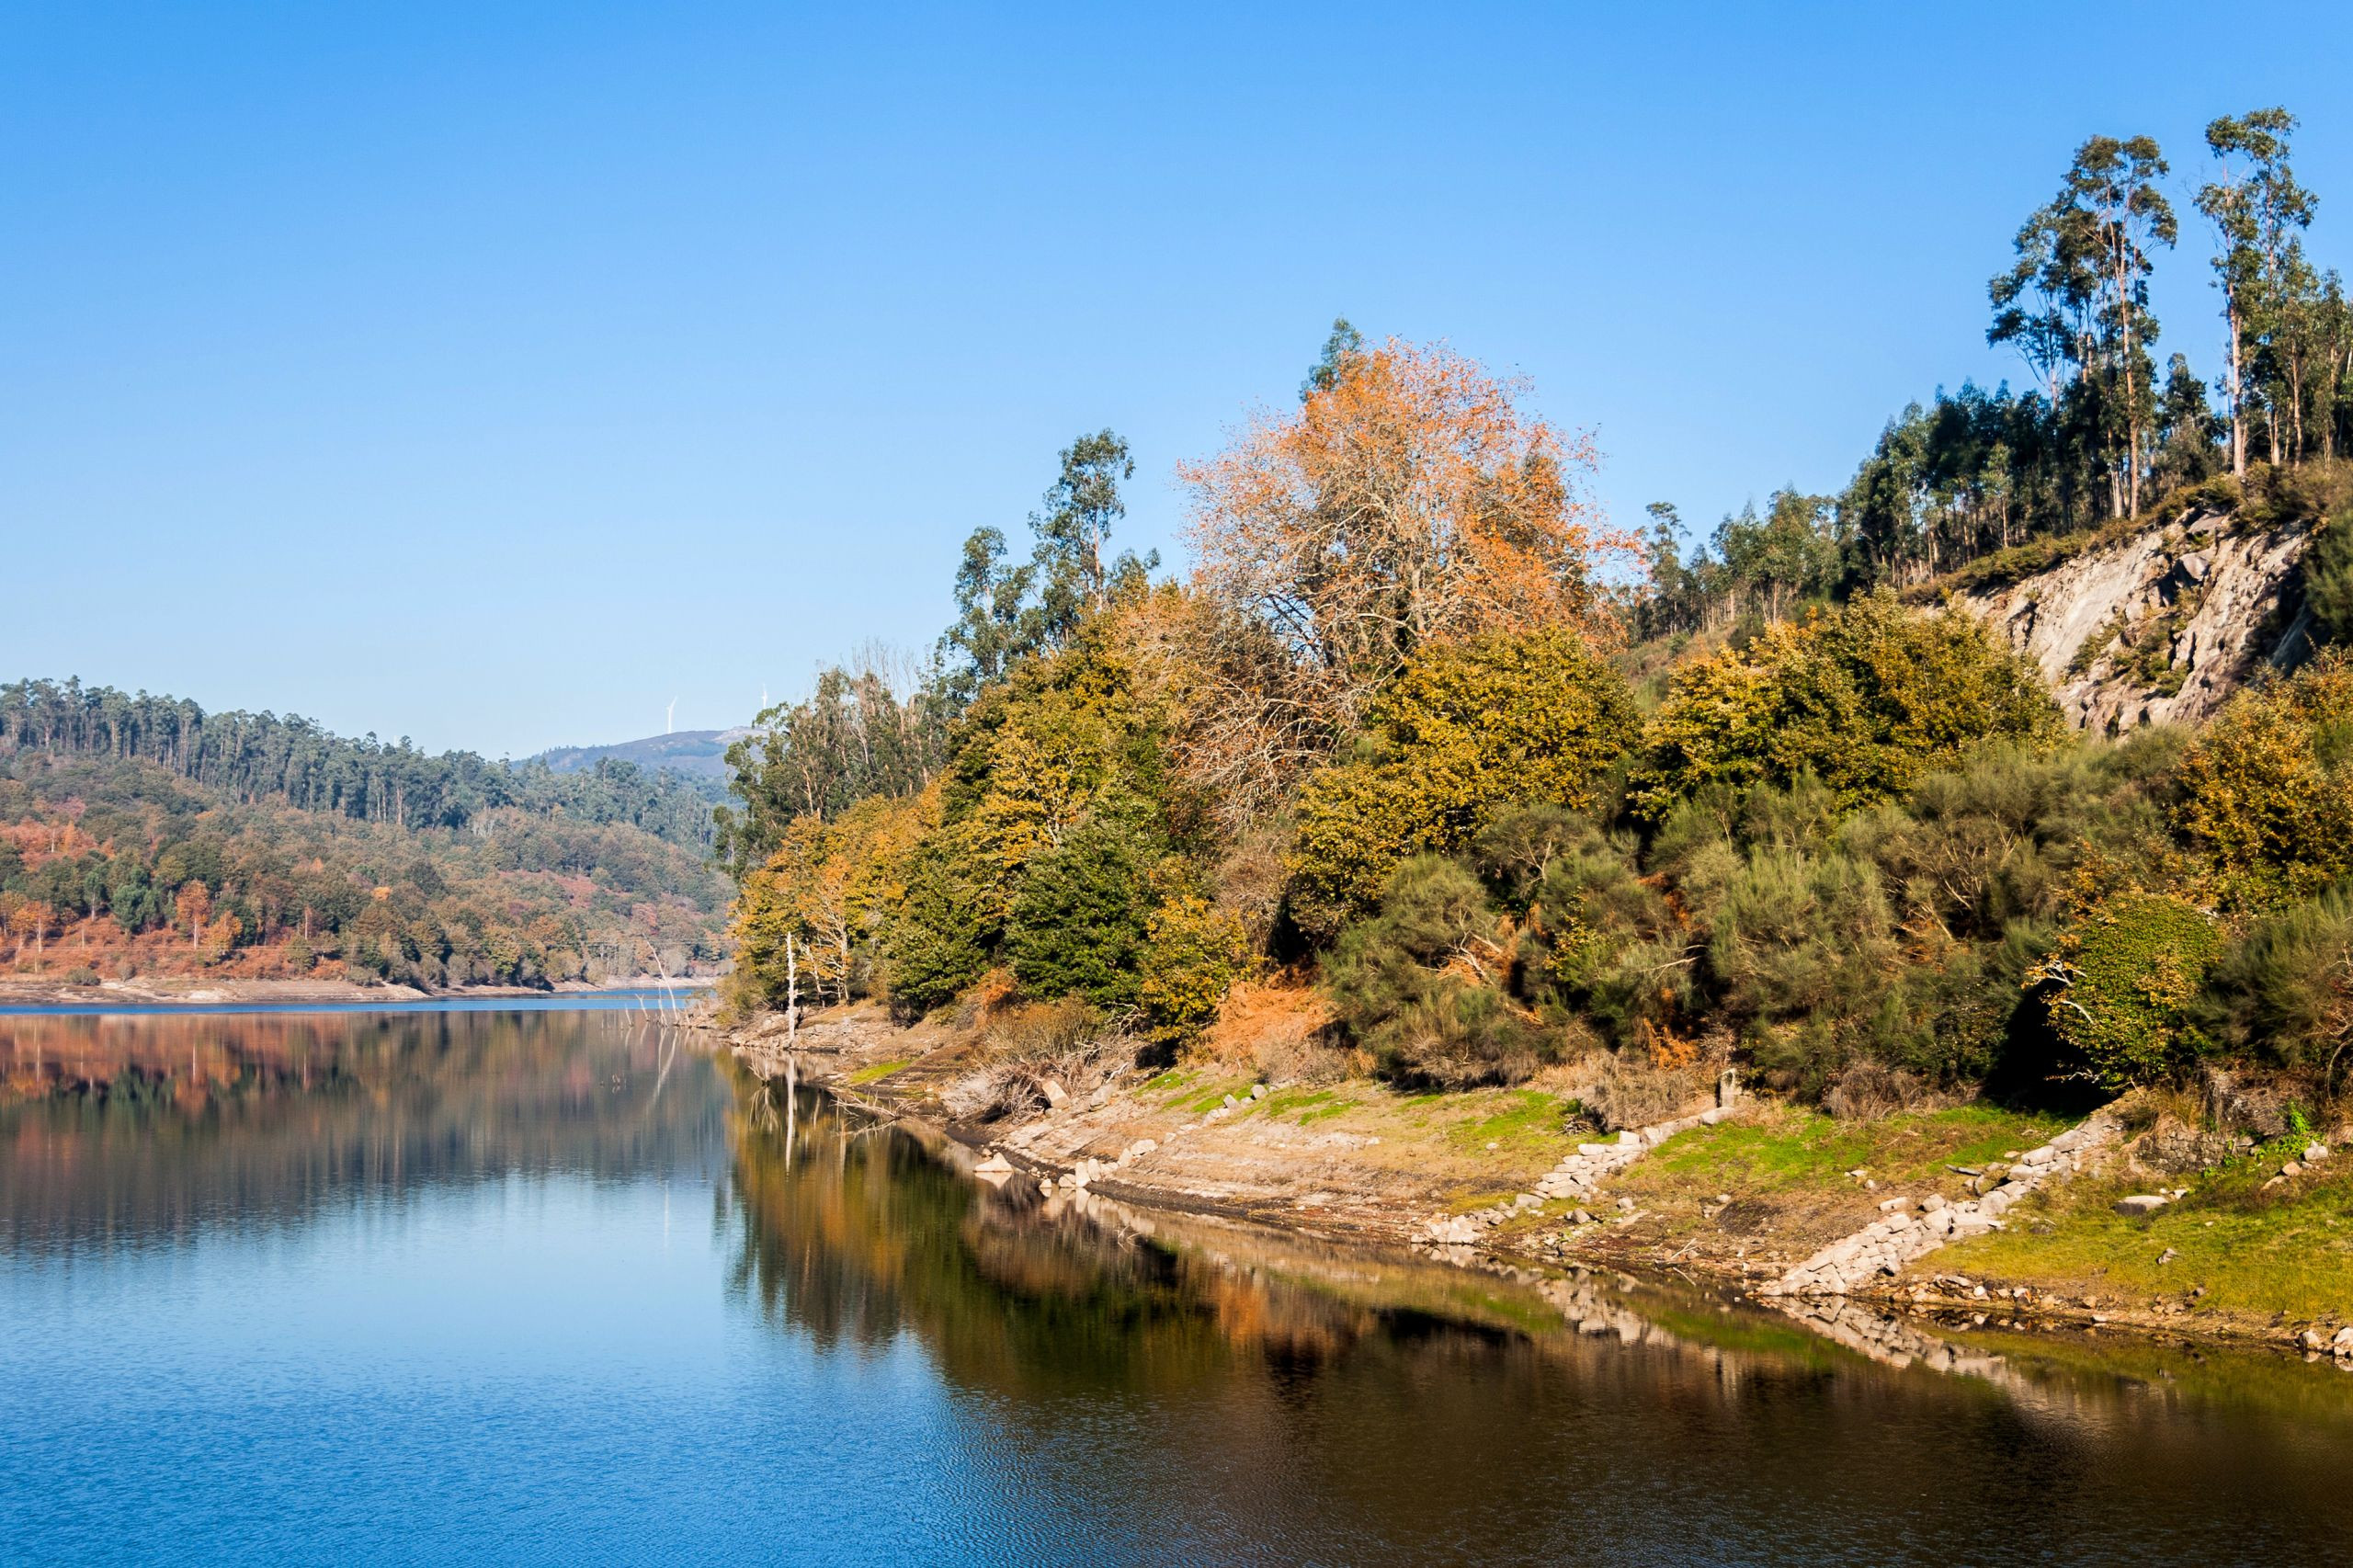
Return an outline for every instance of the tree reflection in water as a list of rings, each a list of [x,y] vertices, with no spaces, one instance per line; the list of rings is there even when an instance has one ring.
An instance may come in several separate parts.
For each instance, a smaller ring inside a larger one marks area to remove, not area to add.
[[[707,1071],[675,1072],[681,1037],[625,1013],[415,1012],[394,1014],[0,1016],[0,1235],[12,1249],[97,1239],[170,1239],[201,1224],[290,1223],[352,1196],[396,1198],[418,1185],[563,1171],[608,1179],[714,1166],[723,1147],[729,1087]]]

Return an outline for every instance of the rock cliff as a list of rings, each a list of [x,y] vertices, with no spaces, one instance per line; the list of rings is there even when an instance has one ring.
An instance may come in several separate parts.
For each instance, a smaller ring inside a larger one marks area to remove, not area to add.
[[[2302,613],[2299,564],[2313,530],[2309,523],[2262,528],[2245,527],[2232,514],[2194,509],[2137,532],[2097,541],[2063,561],[2011,581],[1965,588],[1955,598],[2037,663],[2067,715],[2077,726],[2111,733],[2165,721],[2192,724],[2207,718],[2266,664],[2292,665],[2309,651],[2308,618]]]

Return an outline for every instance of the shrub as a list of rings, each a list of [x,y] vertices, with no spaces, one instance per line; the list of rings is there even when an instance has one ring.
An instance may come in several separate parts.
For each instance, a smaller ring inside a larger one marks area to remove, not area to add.
[[[1161,906],[1152,916],[1141,959],[1138,994],[1144,1014],[1146,1037],[1163,1045],[1178,1045],[1197,1037],[1216,1017],[1220,1005],[1235,980],[1245,974],[1251,949],[1242,921],[1196,895],[1185,894]]]
[[[1694,1005],[1691,939],[1661,889],[1639,874],[1631,838],[1605,834],[1589,821],[1554,808],[1538,806],[1506,813],[1478,837],[1473,858],[1509,907],[1524,915],[1518,991],[1550,1012],[1580,1017],[1617,1046],[1651,1045],[1673,1029]]]
[[[1361,755],[1312,775],[1298,800],[1298,839],[1287,861],[1293,877],[1291,915],[1310,935],[1327,936],[1372,907],[1397,866],[1413,853],[1458,851],[1502,809],[1533,801],[1591,805],[1608,767],[1634,742],[1639,730],[1632,699],[1621,676],[1593,655],[1579,637],[1558,628],[1521,634],[1496,634],[1432,650],[1417,657],[1371,703]]]
[[[1632,778],[1632,801],[1649,820],[1663,824],[1676,805],[1710,783],[1787,785],[1808,771],[1828,786],[1844,810],[1892,799],[1928,769],[1953,765],[1971,745],[2003,737],[2042,747],[2061,734],[2062,719],[2036,673],[2025,660],[1995,644],[1981,623],[1956,607],[1921,617],[1883,591],[1801,622],[1771,626],[1744,648],[1729,648],[1677,673],[1667,699],[1644,728],[1644,757]]]
[[[2042,983],[2052,1025],[2062,1041],[2080,1059],[2079,1072],[2113,1089],[2151,1082],[2180,1070],[2199,1040],[2190,1011],[2222,943],[2215,919],[2178,897],[2134,890],[2110,897],[2090,910],[2062,937],[2059,951],[2029,977]]]
[[[1709,1092],[1719,1070],[1712,1059],[1665,1064],[1642,1052],[1629,1051],[1605,1057],[1594,1080],[1580,1092],[1580,1106],[1604,1131],[1616,1131],[1654,1124],[1676,1116]]]
[[[982,1064],[941,1091],[941,1103],[951,1117],[961,1120],[985,1120],[1040,1109],[1049,1102],[1045,1085],[1055,1081],[1065,1092],[1077,1093],[1099,1076],[1102,1060],[1120,1046],[1124,1038],[1083,1000],[1066,997],[1048,1002],[1010,1002],[984,1012],[973,1052]]]
[[[1792,849],[1756,849],[1730,882],[1711,918],[1708,960],[1726,1012],[1744,1022],[1754,1061],[1776,1085],[1813,1096],[1882,1032],[1872,1027],[1892,1003],[1898,955],[1890,912],[1875,869],[1838,850],[1817,855]]]
[[[1424,854],[1400,866],[1384,892],[1380,915],[1344,935],[1325,969],[1339,1021],[1372,1055],[1382,1074],[1403,1082],[1455,1087],[1518,1082],[1531,1074],[1552,1044],[1534,1018],[1514,1006],[1502,986],[1509,956],[1500,941],[1500,913],[1475,875],[1453,861]]]
[[[2353,645],[2353,509],[2335,516],[2315,536],[2303,561],[2304,595],[2321,642]]]
[[[2209,991],[2207,1017],[2212,1029],[2236,1051],[2287,1070],[2320,1073],[2325,1087],[2334,1088],[2353,1046],[2353,892],[2335,890],[2317,900],[2300,903],[2258,922],[2216,969]]]
[[[1097,820],[1084,824],[1031,863],[1015,894],[1006,933],[1006,951],[1025,991],[1047,996],[1076,995],[1107,1011],[1136,1006],[1152,900],[1148,881],[1159,856],[1138,830],[1122,824]]]
[[[1931,1107],[1937,1099],[1929,1085],[1914,1074],[1866,1061],[1846,1068],[1824,1097],[1824,1108],[1841,1120],[1874,1120],[1892,1114]]]
[[[2234,900],[2257,908],[2312,892],[2353,872],[2353,653],[2331,651],[2294,675],[2238,695],[2185,755],[2179,767],[2176,826],[2220,865]]]
[[[979,1054],[991,1062],[1048,1067],[1088,1057],[1104,1034],[1101,1017],[1082,1000],[1067,997],[1049,1002],[1013,1003],[994,1012],[982,1027],[977,1046]]]

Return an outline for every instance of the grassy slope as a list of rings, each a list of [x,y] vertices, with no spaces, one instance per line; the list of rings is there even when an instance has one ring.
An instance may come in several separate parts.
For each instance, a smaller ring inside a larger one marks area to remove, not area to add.
[[[2174,1179],[2191,1189],[2185,1199],[2143,1220],[2118,1216],[2111,1207],[2119,1196],[2154,1189],[2151,1183],[2086,1176],[2040,1193],[2015,1210],[2009,1229],[1949,1248],[1949,1266],[1976,1277],[2108,1302],[2165,1302],[2243,1321],[2341,1322],[2353,1313],[2353,1157],[2340,1154],[2265,1191],[2264,1185],[2290,1154],[2288,1146],[2275,1145],[2203,1173]]]

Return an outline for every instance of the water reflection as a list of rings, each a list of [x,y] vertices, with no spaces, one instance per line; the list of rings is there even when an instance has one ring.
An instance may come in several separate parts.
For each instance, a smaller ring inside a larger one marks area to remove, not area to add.
[[[1606,1550],[1662,1561],[2131,1561],[2209,1553],[2212,1561],[2254,1561],[2263,1543],[2353,1550],[2353,1517],[2333,1475],[2353,1447],[2353,1378],[2285,1358],[1977,1333],[1938,1334],[1856,1309],[1815,1324],[1611,1274],[1550,1279],[1483,1277],[1401,1258],[1368,1257],[1196,1220],[991,1189],[951,1170],[958,1158],[804,1098],[793,1130],[752,1118],[737,1123],[729,1192],[743,1219],[733,1280],[779,1325],[824,1346],[879,1348],[904,1335],[923,1343],[992,1440],[1026,1458],[1017,1483],[1147,1500],[1175,1485],[1181,1506],[1138,1502],[1160,1536],[1129,1544],[1154,1558],[1200,1524],[1187,1506],[1212,1507],[1217,1524],[1197,1545],[1245,1537],[1302,1558],[1521,1561]]]
[[[2353,1505],[2337,1479],[2353,1441],[2353,1378],[2279,1357],[2205,1355],[1984,1331],[1937,1335],[1860,1313],[1807,1324],[1688,1290],[1616,1278],[1501,1278],[970,1178],[970,1156],[756,1078],[625,1016],[479,1014],[0,1020],[0,1407],[11,1410],[15,1464],[0,1471],[0,1557],[103,1561],[113,1557],[440,1561],[1347,1562],[1919,1562],[2353,1560]]]
[[[198,1226],[286,1224],[354,1199],[398,1199],[422,1184],[479,1181],[509,1174],[579,1173],[608,1180],[713,1164],[722,1145],[729,1090],[705,1069],[681,1072],[682,1036],[627,1014],[456,1011],[433,1015],[0,1016],[0,1244],[10,1250],[184,1239]]]

